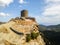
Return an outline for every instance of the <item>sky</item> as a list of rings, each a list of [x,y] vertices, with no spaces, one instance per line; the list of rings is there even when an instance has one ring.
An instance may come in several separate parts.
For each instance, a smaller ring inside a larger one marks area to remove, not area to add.
[[[37,22],[37,23],[45,25],[55,25],[60,24],[60,0],[0,0],[0,21],[5,22],[9,21],[11,18],[20,17],[20,14],[21,10],[25,10],[23,9],[28,10],[29,14],[27,14],[31,17],[35,17]]]

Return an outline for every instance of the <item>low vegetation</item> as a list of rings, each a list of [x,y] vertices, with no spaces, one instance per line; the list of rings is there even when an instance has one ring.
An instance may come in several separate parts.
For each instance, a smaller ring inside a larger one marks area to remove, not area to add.
[[[29,42],[31,39],[31,35],[29,34],[27,34],[26,38],[26,42]]]
[[[31,38],[34,39],[36,39],[39,35],[39,33],[32,32],[31,34]]]
[[[31,34],[27,34],[26,37],[26,42],[29,42],[32,38],[32,40],[37,39],[37,38],[39,35],[39,33],[31,32]]]

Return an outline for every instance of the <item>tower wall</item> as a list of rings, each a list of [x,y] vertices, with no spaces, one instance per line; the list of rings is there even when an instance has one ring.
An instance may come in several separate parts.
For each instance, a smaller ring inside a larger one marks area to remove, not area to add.
[[[28,17],[28,11],[26,10],[22,10],[21,13],[21,17]]]

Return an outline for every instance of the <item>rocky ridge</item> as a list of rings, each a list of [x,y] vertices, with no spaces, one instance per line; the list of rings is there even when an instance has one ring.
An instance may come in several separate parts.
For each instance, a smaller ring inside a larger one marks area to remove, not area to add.
[[[7,22],[6,24],[2,24],[2,25],[0,25],[0,45],[45,45],[45,43],[41,35],[40,35],[40,33],[39,33],[39,28],[38,28],[38,25],[37,22],[33,18],[25,18],[25,17],[22,17],[22,18],[17,18],[17,19],[10,20],[9,22]],[[23,33],[21,34],[21,33]],[[23,15],[24,16],[24,15]],[[23,34],[23,35],[22,34]]]

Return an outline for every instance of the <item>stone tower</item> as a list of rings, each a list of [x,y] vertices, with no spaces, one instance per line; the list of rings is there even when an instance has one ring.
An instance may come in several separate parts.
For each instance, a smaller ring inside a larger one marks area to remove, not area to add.
[[[22,10],[21,13],[21,17],[26,17],[24,18],[28,17],[28,11],[26,10]]]

